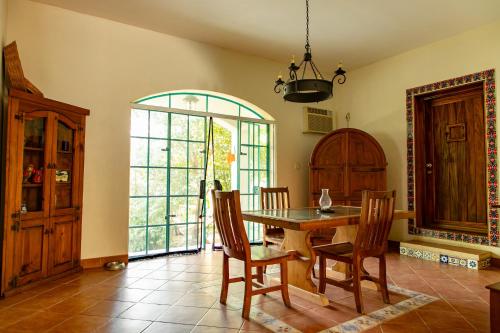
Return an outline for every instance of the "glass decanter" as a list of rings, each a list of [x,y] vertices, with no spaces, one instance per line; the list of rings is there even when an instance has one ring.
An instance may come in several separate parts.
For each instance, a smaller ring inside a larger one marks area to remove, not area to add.
[[[329,195],[329,189],[322,189],[322,194],[319,200],[320,209],[323,210],[327,210],[331,207],[332,203],[332,201]]]

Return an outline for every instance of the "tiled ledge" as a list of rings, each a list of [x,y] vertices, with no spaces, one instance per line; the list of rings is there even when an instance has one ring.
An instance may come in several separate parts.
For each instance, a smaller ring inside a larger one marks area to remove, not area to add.
[[[491,265],[490,264],[491,252],[472,249],[420,241],[400,242],[400,254],[425,260],[439,262],[442,264],[447,264],[476,270],[485,268]]]

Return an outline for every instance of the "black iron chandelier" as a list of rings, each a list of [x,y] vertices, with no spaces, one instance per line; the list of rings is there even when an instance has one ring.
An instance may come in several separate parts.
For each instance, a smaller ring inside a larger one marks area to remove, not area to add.
[[[309,42],[309,0],[306,0],[306,40],[304,57],[301,63],[297,67],[293,56],[289,68],[289,79],[285,82],[280,74],[275,82],[274,92],[279,93],[283,90],[283,96],[286,101],[301,103],[306,103],[325,101],[333,96],[333,84],[336,78],[338,83],[343,84],[346,80],[345,72],[342,68],[340,63],[331,80],[325,80],[317,67],[312,60],[311,48]],[[314,77],[306,78],[306,72],[309,65]],[[302,69],[302,75],[299,79],[297,72]]]

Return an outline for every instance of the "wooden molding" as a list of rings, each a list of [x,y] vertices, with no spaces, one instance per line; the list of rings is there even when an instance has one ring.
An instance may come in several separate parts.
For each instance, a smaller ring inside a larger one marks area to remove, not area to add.
[[[83,269],[85,269],[102,268],[106,263],[114,261],[120,261],[126,263],[124,264],[128,264],[128,254],[122,254],[124,255],[120,255],[103,257],[84,259],[81,260],[81,265]]]

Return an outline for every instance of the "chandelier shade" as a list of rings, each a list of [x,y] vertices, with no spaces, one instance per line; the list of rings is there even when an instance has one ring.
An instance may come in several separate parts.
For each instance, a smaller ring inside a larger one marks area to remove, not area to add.
[[[345,72],[340,63],[331,80],[325,80],[318,68],[313,62],[312,57],[311,48],[309,42],[309,0],[306,0],[306,40],[304,57],[301,63],[297,66],[293,57],[288,68],[289,72],[289,78],[285,82],[280,74],[275,82],[274,90],[277,94],[283,92],[283,100],[298,103],[307,103],[318,102],[326,100],[333,96],[333,84],[337,78],[337,84],[343,84],[346,80]],[[306,76],[308,66],[313,75]],[[301,69],[302,73],[300,79],[297,72]]]

